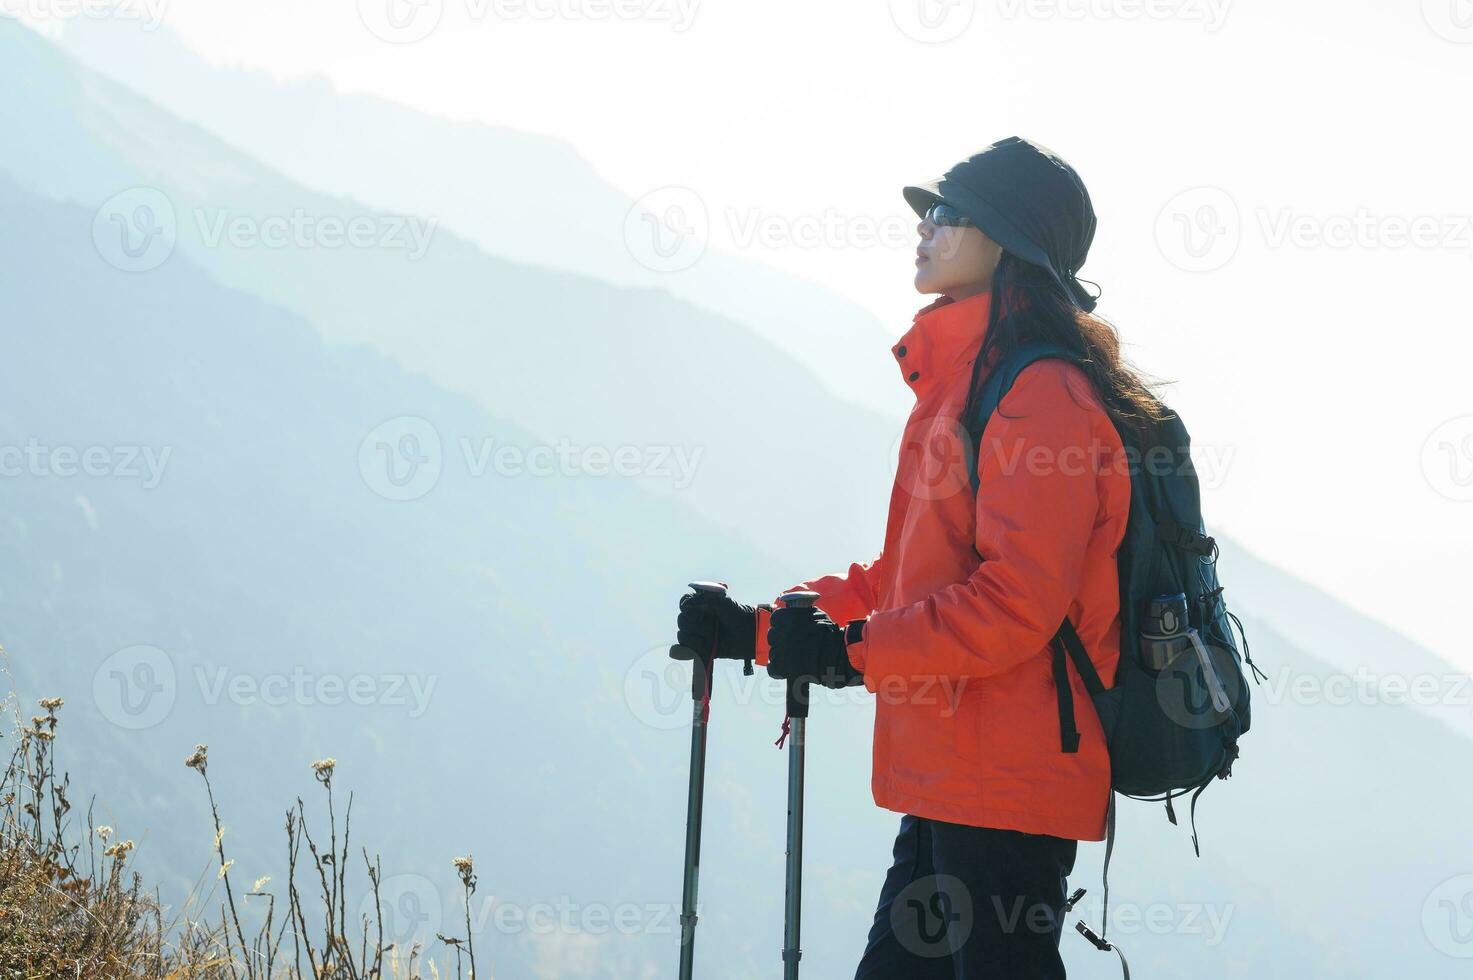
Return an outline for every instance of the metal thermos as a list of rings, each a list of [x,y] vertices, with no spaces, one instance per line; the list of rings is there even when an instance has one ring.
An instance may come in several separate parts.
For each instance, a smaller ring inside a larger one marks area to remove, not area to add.
[[[1193,647],[1188,634],[1189,626],[1185,593],[1156,596],[1148,602],[1140,625],[1141,655],[1145,668],[1152,671],[1161,671],[1180,653]]]

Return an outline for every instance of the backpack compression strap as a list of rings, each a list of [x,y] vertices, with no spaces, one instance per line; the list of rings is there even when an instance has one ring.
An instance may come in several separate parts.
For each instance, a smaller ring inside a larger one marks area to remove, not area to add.
[[[1059,345],[1029,344],[1017,348],[990,370],[983,383],[968,421],[976,456],[981,456],[980,442],[990,419],[996,413],[1001,401],[1023,370],[1038,360],[1053,358],[1079,364],[1084,359],[1079,355]],[[973,494],[979,489],[979,477],[975,460],[970,472]]]
[[[974,495],[979,488],[980,480],[978,470],[982,451],[981,444],[987,425],[998,409],[1001,401],[1023,370],[1039,360],[1057,359],[1078,365],[1084,360],[1080,355],[1060,345],[1042,344],[1027,344],[1016,349],[996,364],[985,377],[970,419],[976,458],[969,471]],[[1072,658],[1092,698],[1102,693],[1105,689],[1072,624],[1066,617],[1051,641],[1053,649],[1053,667],[1059,714],[1061,750],[1066,753],[1077,753],[1080,739],[1076,723],[1072,691],[1068,681],[1067,662]]]
[[[1061,752],[1074,753],[1078,751],[1080,736],[1076,725],[1073,694],[1068,674],[1068,664],[1072,660],[1091,698],[1105,694],[1106,689],[1071,621],[1066,616],[1051,641],[1053,652],[1053,671],[1059,714],[1061,742]]]

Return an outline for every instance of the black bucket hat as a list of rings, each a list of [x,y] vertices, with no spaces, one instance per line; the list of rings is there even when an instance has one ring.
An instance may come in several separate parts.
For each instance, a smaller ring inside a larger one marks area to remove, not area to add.
[[[1088,193],[1077,172],[1053,151],[1033,142],[1016,136],[1000,140],[951,168],[941,177],[902,189],[905,199],[921,218],[933,203],[941,200],[957,209],[1004,250],[1046,271],[1081,309],[1092,311],[1099,297],[1086,291],[1076,275],[1084,263],[1095,233],[1096,218]]]

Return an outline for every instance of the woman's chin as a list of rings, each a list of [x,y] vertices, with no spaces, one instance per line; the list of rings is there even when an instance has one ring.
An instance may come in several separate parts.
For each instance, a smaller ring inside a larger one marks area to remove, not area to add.
[[[921,269],[917,271],[914,280],[914,287],[917,292],[924,295],[938,294],[943,291],[941,286],[936,283],[933,278],[927,274],[927,270]]]

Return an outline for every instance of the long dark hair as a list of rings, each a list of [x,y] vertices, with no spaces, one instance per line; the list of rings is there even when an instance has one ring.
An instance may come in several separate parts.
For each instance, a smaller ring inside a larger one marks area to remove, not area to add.
[[[1004,252],[993,275],[988,331],[974,364],[965,417],[970,425],[986,369],[1025,342],[1056,344],[1079,355],[1085,372],[1123,438],[1140,446],[1149,445],[1155,425],[1170,414],[1152,390],[1165,382],[1149,379],[1122,358],[1120,337],[1114,326],[1100,317],[1077,308],[1047,271]]]

